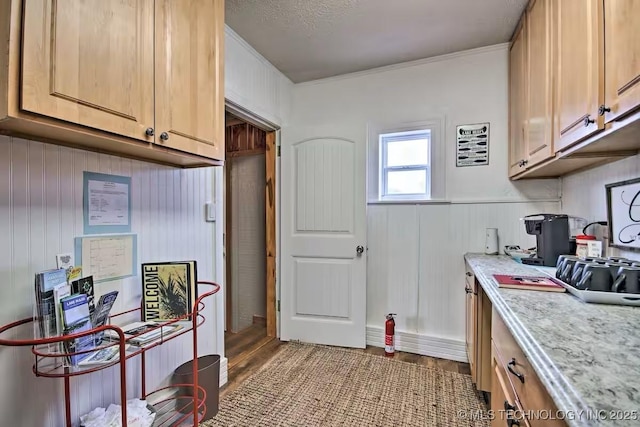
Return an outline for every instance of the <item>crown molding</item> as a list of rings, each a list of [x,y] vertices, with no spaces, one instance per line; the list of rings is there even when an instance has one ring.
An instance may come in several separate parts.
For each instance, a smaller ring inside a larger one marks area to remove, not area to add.
[[[296,83],[294,87],[305,86],[309,86],[356,78],[368,75],[378,74],[401,69],[410,68],[427,64],[452,60],[462,57],[470,56],[497,51],[507,51],[511,43],[507,42],[498,44],[446,54],[422,59],[394,64],[370,69],[356,72],[339,75],[321,79],[314,80],[306,82]]]

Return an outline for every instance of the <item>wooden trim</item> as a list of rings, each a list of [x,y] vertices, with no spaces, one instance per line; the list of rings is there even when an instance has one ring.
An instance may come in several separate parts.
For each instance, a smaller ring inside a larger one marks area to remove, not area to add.
[[[10,45],[9,47],[11,20],[11,1],[0,1],[0,29],[0,41],[2,41],[2,45],[0,45],[0,121],[8,115],[8,101],[9,75]]]
[[[231,173],[232,161],[230,160],[225,163],[224,170],[225,182],[224,186],[225,190],[224,205],[225,203],[225,234],[224,238],[225,264],[225,297],[226,329],[228,332],[232,331],[232,295],[231,290],[232,282],[231,259],[231,236],[232,214],[232,208]]]
[[[524,27],[527,13],[526,9],[522,14],[515,29],[512,34],[511,38],[509,42],[509,50],[510,50],[515,40],[518,36],[521,30],[522,32]]]
[[[491,391],[491,343],[492,317],[492,305],[488,297],[481,286],[477,286],[476,319],[476,324],[475,349],[477,357],[476,363],[477,377],[477,389],[489,392]]]
[[[183,168],[194,167],[219,166],[223,162],[181,151],[170,149],[157,145],[131,139],[72,124],[45,117],[20,112],[18,118],[10,117],[5,120],[0,121],[0,134],[4,134],[31,140],[96,152],[143,161]]]
[[[259,149],[255,149],[242,151],[227,152],[227,158],[232,158],[250,156],[263,154],[267,151],[266,150],[265,148],[257,148]]]
[[[266,325],[266,318],[265,316],[257,315],[254,314],[252,318],[252,324],[257,324]]]
[[[227,118],[226,120],[225,127],[229,127],[238,125],[242,125],[246,123],[245,122],[238,118],[233,117],[231,118]]]
[[[272,337],[276,336],[276,245],[276,202],[275,198],[276,180],[276,158],[275,131],[267,132],[266,139],[266,151],[265,155],[266,169],[266,192],[265,196],[266,210],[266,252],[267,256],[266,289],[266,300],[267,336]]]

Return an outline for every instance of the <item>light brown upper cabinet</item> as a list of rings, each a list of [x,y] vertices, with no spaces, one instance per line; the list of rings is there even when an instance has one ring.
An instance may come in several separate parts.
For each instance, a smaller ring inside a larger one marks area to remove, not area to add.
[[[153,22],[154,0],[109,1],[99,0],[80,1],[72,0],[28,0],[24,5],[23,69],[21,98],[22,108],[27,111],[141,140],[154,140],[144,132],[154,125],[154,91]]]
[[[527,167],[533,166],[553,156],[552,113],[552,88],[553,84],[552,65],[552,13],[551,0],[534,0],[530,5],[527,15],[527,42],[528,46],[527,75],[526,81],[527,95],[526,162]]]
[[[523,19],[510,47],[509,62],[509,132],[510,136],[509,143],[509,176],[511,177],[523,171],[526,164],[526,152],[527,148],[526,139],[527,134],[526,129],[526,117],[527,101],[526,96],[527,92],[526,88],[527,58],[527,41],[526,20]]]
[[[611,122],[640,107],[640,0],[605,0],[604,5],[605,54],[605,102],[600,111],[605,114],[606,123]]]
[[[556,131],[555,151],[563,150],[577,142],[603,129],[605,120],[597,113],[604,100],[604,61],[603,38],[603,0],[563,0],[554,2],[557,14],[557,39],[556,98],[555,121]]]
[[[223,49],[224,21],[220,19],[224,12],[224,2],[208,0],[156,0],[156,128],[159,135],[159,143],[165,146],[211,158],[224,159],[224,120],[212,120],[211,117],[224,117],[224,97],[220,96],[224,91],[223,68]]]
[[[219,164],[224,158],[224,0],[32,0],[2,0],[0,7],[0,130],[6,133],[23,135],[35,139],[179,166],[201,166]]]

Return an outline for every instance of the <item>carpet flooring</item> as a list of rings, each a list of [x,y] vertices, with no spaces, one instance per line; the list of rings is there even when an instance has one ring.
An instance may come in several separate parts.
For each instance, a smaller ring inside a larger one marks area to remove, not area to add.
[[[490,425],[481,415],[486,409],[472,384],[470,376],[341,348],[289,343],[258,371],[220,401],[220,409],[216,417],[201,425],[208,427],[254,426],[258,427],[327,426],[395,426],[418,427],[462,426],[485,427]]]

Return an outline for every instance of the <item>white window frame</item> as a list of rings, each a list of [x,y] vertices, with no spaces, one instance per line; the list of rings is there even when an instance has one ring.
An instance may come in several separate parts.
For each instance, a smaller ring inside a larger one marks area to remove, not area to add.
[[[367,132],[368,136],[367,165],[367,192],[369,204],[384,203],[420,203],[441,202],[445,201],[445,151],[444,147],[445,135],[445,117],[434,117],[422,121],[399,123],[369,123]],[[384,152],[381,141],[381,135],[414,132],[418,132],[430,131],[428,183],[427,193],[415,195],[384,195],[384,187],[382,166],[387,163],[383,161]]]
[[[432,145],[430,129],[423,129],[419,130],[405,131],[390,133],[383,133],[379,135],[379,150],[380,154],[379,175],[379,200],[429,200],[431,196],[431,145]],[[415,136],[420,136],[428,134],[429,154],[429,160],[428,164],[421,164],[398,166],[387,166],[388,143],[409,140],[413,140]],[[403,194],[388,194],[388,172],[393,171],[422,171],[423,169],[425,173],[426,189],[425,193]]]

